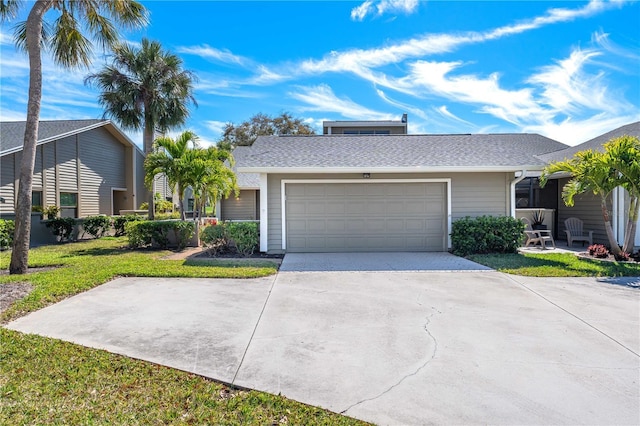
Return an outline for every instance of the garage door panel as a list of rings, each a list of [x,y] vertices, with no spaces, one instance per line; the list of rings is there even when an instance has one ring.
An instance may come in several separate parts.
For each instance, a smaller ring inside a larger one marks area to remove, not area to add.
[[[287,250],[304,252],[341,251],[441,251],[446,249],[446,184],[442,183],[308,183],[302,184],[290,183],[286,185],[286,216]]]

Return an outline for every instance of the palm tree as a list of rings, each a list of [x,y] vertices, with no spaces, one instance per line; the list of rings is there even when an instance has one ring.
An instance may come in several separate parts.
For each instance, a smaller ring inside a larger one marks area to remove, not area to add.
[[[633,247],[633,240],[635,233],[638,216],[640,189],[640,143],[637,138],[631,138],[626,136],[608,141],[604,146],[604,152],[589,150],[577,152],[573,158],[551,164],[544,169],[540,178],[541,187],[545,185],[550,175],[557,173],[569,173],[571,177],[567,184],[563,187],[562,198],[567,206],[574,206],[574,196],[589,192],[600,197],[602,213],[606,232],[612,254],[619,258],[622,252],[628,253]],[[628,212],[628,221],[625,231],[625,236],[622,250],[618,244],[613,231],[610,203],[610,194],[618,187],[623,187],[630,194],[630,200]]]
[[[222,146],[218,146],[192,152],[187,178],[188,184],[192,187],[194,196],[195,211],[200,215],[202,210],[207,203],[215,205],[220,198],[230,196],[232,192],[239,194],[235,173],[229,167],[234,165],[234,160],[230,150]]]
[[[22,274],[27,272],[30,239],[32,183],[36,152],[36,146],[42,94],[42,49],[48,47],[51,51],[55,63],[65,68],[70,68],[89,65],[91,61],[92,43],[82,32],[85,27],[89,35],[104,47],[111,47],[118,41],[118,33],[114,24],[130,28],[140,27],[147,23],[147,12],[138,1],[130,0],[113,1],[109,0],[41,0],[29,3],[31,7],[26,22],[17,24],[15,42],[17,47],[25,51],[29,59],[29,85],[26,124],[20,169],[15,222],[15,234],[9,270],[11,274]],[[22,2],[17,0],[0,0],[0,18],[3,22],[13,20],[20,10]],[[58,11],[58,17],[51,26],[45,20],[45,14],[52,10]]]
[[[163,137],[157,138],[154,145],[156,149],[146,157],[144,164],[145,174],[145,183],[147,187],[152,188],[155,176],[161,173],[165,174],[172,192],[176,191],[179,199],[179,207],[182,220],[186,220],[183,199],[185,190],[187,186],[187,176],[191,167],[191,158],[188,154],[194,150],[197,146],[197,135],[190,131],[185,131],[174,140],[168,137]]]
[[[126,44],[120,44],[115,47],[112,64],[105,66],[100,72],[87,76],[85,83],[98,87],[102,92],[98,100],[105,109],[105,116],[113,119],[126,129],[143,130],[143,145],[145,154],[150,155],[153,150],[153,143],[156,130],[163,132],[184,124],[189,115],[188,103],[197,104],[193,96],[193,85],[196,80],[195,75],[190,71],[182,69],[182,60],[177,56],[162,49],[160,42],[143,39],[139,48]],[[149,200],[149,217],[153,217],[153,196]]]

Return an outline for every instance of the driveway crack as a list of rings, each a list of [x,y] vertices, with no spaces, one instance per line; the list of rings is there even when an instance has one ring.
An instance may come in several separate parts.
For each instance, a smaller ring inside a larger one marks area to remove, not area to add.
[[[243,364],[247,353],[250,346],[252,342],[257,329],[259,325],[271,295],[276,281],[279,273],[276,273],[271,284],[270,288],[260,313],[246,347],[244,351],[241,359],[237,369],[230,384],[235,384],[236,379]]]
[[[433,343],[433,349],[431,354],[427,358],[423,364],[419,366],[416,370],[404,376],[394,384],[377,395],[375,396],[363,399],[351,405],[339,413],[343,414],[355,407],[363,403],[373,401],[385,395],[400,385],[407,379],[416,375],[427,366],[434,359],[438,349],[438,342],[435,336],[431,332],[428,327],[433,316],[437,314],[443,313],[434,307],[431,307],[432,311],[426,318],[423,328],[429,338]]]
[[[509,279],[542,299],[566,313],[604,336],[631,353],[637,357],[640,357],[640,354],[635,351],[613,337],[585,320],[544,296],[530,287],[519,281],[509,274],[502,274]]]

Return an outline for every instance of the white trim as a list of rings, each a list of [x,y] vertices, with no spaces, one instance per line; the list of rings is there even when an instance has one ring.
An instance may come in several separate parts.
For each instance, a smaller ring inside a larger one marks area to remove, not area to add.
[[[520,176],[511,181],[510,186],[510,209],[511,217],[516,218],[516,185],[527,177],[527,170],[523,169]]]
[[[260,220],[259,224],[260,228],[260,252],[267,252],[268,250],[268,180],[268,174],[260,174]]]
[[[518,166],[477,166],[473,167],[465,166],[423,166],[369,167],[362,166],[356,167],[276,167],[238,166],[236,170],[240,173],[287,173],[285,174],[300,173],[336,174],[343,173],[424,173],[460,173],[479,172],[483,173],[490,172],[519,172],[524,169],[532,171],[544,169],[545,165],[520,165]]]
[[[368,184],[379,183],[445,183],[447,190],[447,229],[445,230],[447,237],[447,248],[451,249],[451,242],[450,231],[452,226],[451,197],[451,178],[417,178],[413,179],[281,179],[281,220],[282,250],[286,250],[286,243],[287,239],[286,230],[286,183],[302,184],[309,183],[315,184],[338,183]],[[261,217],[261,226],[262,224],[262,215]],[[261,199],[261,207],[262,205],[262,197]]]

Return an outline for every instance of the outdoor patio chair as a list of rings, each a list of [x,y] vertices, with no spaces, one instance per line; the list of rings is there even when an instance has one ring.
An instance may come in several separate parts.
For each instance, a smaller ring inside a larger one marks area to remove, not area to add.
[[[524,232],[527,238],[525,243],[525,247],[532,245],[540,244],[542,249],[546,249],[546,242],[551,242],[554,248],[556,247],[555,242],[551,234],[551,230],[533,230],[530,221],[526,218],[521,218],[521,219],[525,225],[525,229]]]
[[[581,219],[574,217],[570,217],[564,221],[565,227],[565,232],[567,236],[568,246],[571,247],[574,241],[581,241],[584,247],[584,242],[588,242],[591,246],[593,243],[593,231],[583,231],[583,222]]]

